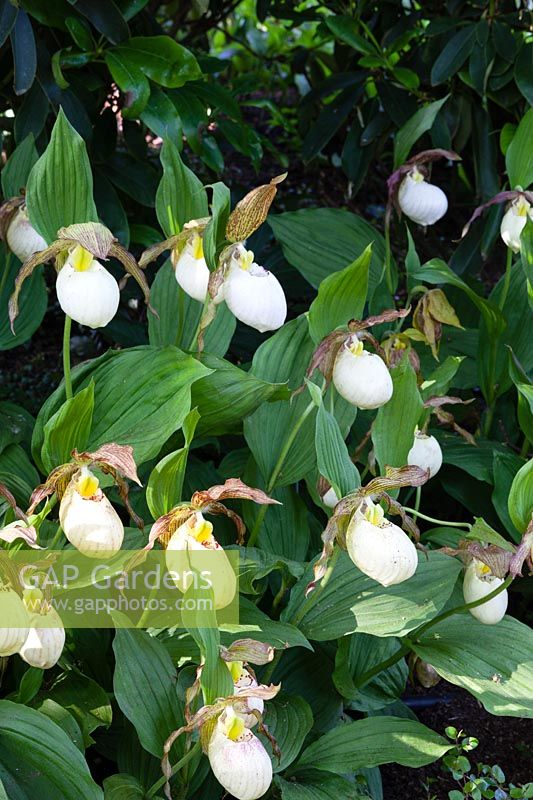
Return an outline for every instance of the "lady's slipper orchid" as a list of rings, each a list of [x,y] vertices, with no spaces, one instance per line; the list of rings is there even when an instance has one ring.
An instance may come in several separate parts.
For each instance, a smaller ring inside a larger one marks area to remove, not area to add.
[[[210,272],[204,257],[202,238],[198,232],[193,232],[182,251],[173,250],[171,254],[171,260],[174,267],[176,280],[182,289],[192,298],[203,303],[207,295]]]
[[[43,611],[31,613],[30,618],[30,627],[27,638],[19,652],[24,661],[34,667],[42,669],[48,669],[54,666],[62,654],[65,642],[65,631],[59,616],[53,608],[47,606]],[[42,593],[38,590],[28,590],[29,599],[24,599],[30,610],[42,602]],[[35,596],[38,592],[40,598]]]
[[[519,195],[511,203],[508,209],[503,216],[500,229],[501,236],[505,244],[515,253],[520,252],[520,240],[522,232],[529,218],[533,220],[533,209],[531,205],[523,195]]]
[[[56,280],[56,291],[60,305],[64,313],[80,324],[93,328],[105,327],[113,318],[118,310],[120,295],[118,284],[114,277],[83,247],[76,245],[71,251]]]
[[[244,721],[229,705],[218,719],[209,743],[207,752],[212,771],[219,782],[227,792],[239,800],[256,800],[264,795],[271,785],[273,774],[271,759],[260,740],[246,727]]]
[[[439,443],[435,437],[416,430],[413,444],[407,456],[407,463],[411,466],[417,466],[425,471],[429,470],[430,474],[430,478],[435,476],[442,466],[443,456],[441,448]]]
[[[432,225],[444,216],[448,207],[448,202],[445,193],[438,187],[425,181],[424,175],[415,166],[403,179],[398,192],[398,203],[402,212],[413,221],[423,226]]]
[[[124,527],[117,513],[106,496],[99,487],[99,481],[85,465],[79,471],[69,485],[60,503],[59,516],[60,522],[67,539],[84,555],[94,558],[108,557],[118,552],[121,548],[124,536]]]
[[[33,254],[46,248],[47,246],[46,242],[30,223],[25,206],[22,206],[17,209],[12,218],[7,229],[6,236],[6,241],[8,246],[18,259],[23,262]]]
[[[25,642],[28,635],[28,630],[30,626],[30,620],[28,612],[20,596],[13,590],[9,588],[0,588],[0,617],[5,625],[9,625],[9,627],[0,627],[0,656],[8,656],[18,652]]]
[[[413,543],[402,529],[385,518],[383,509],[369,500],[365,500],[366,508],[364,512],[358,508],[349,524],[346,536],[346,542],[348,553],[353,562],[362,572],[386,587],[400,583],[412,577],[417,569],[418,561],[416,549]]]
[[[258,682],[241,661],[235,661],[233,662],[226,662],[234,683],[234,695],[238,695],[251,689],[257,688]],[[235,703],[235,709],[239,715],[244,721],[246,728],[253,728],[257,723],[258,719],[251,711],[256,711],[263,715],[264,707],[264,702],[262,698],[256,697],[248,697],[240,703]]]
[[[492,574],[490,567],[474,557],[465,571],[463,586],[463,594],[466,603],[470,603],[478,600],[491,593],[505,581]],[[484,624],[497,624],[505,615],[508,603],[508,594],[506,589],[485,603],[470,609],[470,613],[478,620]]]
[[[241,246],[236,248],[234,253],[230,260],[226,277],[224,283],[224,298],[230,310],[238,320],[261,332],[276,330],[284,324],[287,313],[287,306],[284,292],[278,280],[273,274],[254,262],[254,254]]]
[[[201,512],[195,512],[173,533],[166,547],[166,561],[167,567],[180,591],[186,592],[194,581],[190,569],[200,574],[207,571],[211,574],[215,608],[220,609],[230,604],[236,596],[236,577],[226,553],[213,536],[213,525],[205,520]],[[182,556],[185,551],[188,557]]]
[[[335,359],[332,378],[336,389],[343,398],[356,407],[363,409],[372,409],[380,407],[389,401],[393,392],[393,385],[389,370],[380,356],[365,351],[362,342],[355,335],[348,338],[341,347]]]
[[[329,508],[334,508],[338,503],[340,499],[337,494],[334,488],[331,486],[325,493],[322,497],[322,503]]]

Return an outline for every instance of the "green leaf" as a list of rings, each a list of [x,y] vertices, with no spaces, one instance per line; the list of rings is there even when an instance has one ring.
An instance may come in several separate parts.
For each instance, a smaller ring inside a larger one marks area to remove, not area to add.
[[[349,15],[326,16],[325,21],[327,26],[336,37],[350,46],[360,53],[367,55],[376,55],[376,48],[369,42],[364,39],[358,32],[358,26],[356,21]]]
[[[270,496],[279,501],[281,505],[271,506],[262,523],[258,539],[259,547],[266,552],[295,561],[302,561],[306,559],[310,536],[309,515],[308,508],[297,489],[292,486],[279,488],[271,491]],[[243,516],[248,529],[252,530],[256,521],[257,515],[261,513],[260,508],[254,504],[243,504]],[[255,479],[249,483],[256,484]]]
[[[327,773],[317,770],[306,770],[298,773],[288,781],[276,776],[275,781],[281,792],[281,800],[340,800],[368,800],[369,796],[364,785],[358,785],[337,775]]]
[[[48,298],[43,273],[43,268],[38,268],[23,284],[19,299],[19,313],[16,322],[14,335],[10,328],[7,310],[9,300],[14,288],[14,282],[20,268],[20,262],[11,254],[6,257],[6,247],[2,244],[0,248],[0,274],[4,274],[4,270],[8,271],[4,284],[0,292],[0,306],[4,311],[0,316],[0,350],[10,350],[26,342],[40,326],[46,311],[48,303]]]
[[[151,303],[160,317],[148,314],[148,327],[150,344],[159,346],[174,345],[184,350],[188,350],[194,346],[196,334],[204,305],[187,295],[176,282],[174,270],[169,259],[158,271],[151,289]],[[215,355],[224,356],[230,344],[236,325],[236,319],[223,302],[218,308],[215,318],[207,330],[204,339],[206,351]]]
[[[141,120],[156,136],[181,141],[183,134],[181,121],[174,105],[171,101],[166,93],[158,87],[151,87],[150,96],[143,110],[139,115]]]
[[[170,657],[162,643],[144,631],[120,628],[116,630],[113,645],[116,662],[114,677],[114,691],[117,703],[124,714],[134,725],[143,748],[156,757],[161,758],[165,741],[173,731],[183,725],[183,710],[179,701],[176,689],[176,672]]]
[[[272,700],[268,701],[267,707],[269,732],[275,737],[282,756],[278,761],[274,756],[273,761],[274,772],[281,772],[289,766],[297,757],[305,739],[313,725],[313,716],[308,703],[302,697],[281,693]]]
[[[311,564],[291,592],[289,604],[282,614],[282,620],[295,624],[296,619],[301,632],[310,640],[325,641],[335,639],[348,633],[367,633],[377,636],[402,636],[435,616],[445,605],[452,593],[461,566],[457,560],[439,553],[428,553],[429,557],[420,555],[418,569],[412,578],[400,584],[385,588],[361,573],[345,553],[341,552],[339,559],[325,588],[310,594],[306,603],[305,591],[313,576]]]
[[[103,783],[104,789],[104,800],[144,800],[146,796],[145,790],[141,783],[133,776],[124,774],[116,774],[104,779]]]
[[[105,60],[113,79],[117,85],[126,96],[126,102],[122,109],[122,114],[125,119],[135,119],[142,113],[150,96],[150,87],[149,82],[140,69],[122,56],[119,50],[108,50],[105,54]]]
[[[201,686],[206,704],[213,703],[217,698],[230,696],[233,688],[233,683],[226,663],[220,657],[220,633],[218,629],[215,612],[212,610],[208,612],[201,611],[201,618],[195,612],[184,614],[184,622],[188,631],[198,646],[203,667],[200,679]]]
[[[322,403],[318,410],[316,419],[315,442],[318,470],[332,485],[339,498],[359,487],[361,483],[359,472],[351,460],[337,421],[331,413],[325,410]]]
[[[49,244],[56,239],[59,228],[75,223],[90,222],[98,222],[98,217],[93,198],[93,179],[84,141],[67,119],[62,109],[60,109],[52,132],[50,143],[31,171],[28,180],[26,195],[26,201],[30,220],[33,225]]]
[[[15,23],[10,34],[14,65],[13,86],[15,95],[25,94],[31,87],[34,81],[37,67],[37,56],[34,32],[28,15],[25,10],[19,7]]]
[[[448,94],[443,98],[433,102],[419,109],[400,129],[396,135],[394,150],[394,165],[396,169],[405,162],[413,146],[424,133],[431,129],[439,112],[450,96]]]
[[[314,288],[318,288],[321,282],[333,272],[345,269],[347,264],[358,258],[368,245],[372,243],[372,254],[368,282],[368,298],[371,299],[381,279],[385,257],[385,242],[380,232],[363,219],[343,209],[320,208],[322,209],[307,209],[268,216],[268,222],[277,240],[282,246],[284,256]]]
[[[515,529],[510,517],[508,509],[508,501],[511,487],[514,477],[522,465],[522,461],[515,453],[507,453],[495,452],[493,463],[494,485],[494,490],[492,494],[492,502],[505,529],[513,540],[518,542],[520,539],[520,532]]]
[[[84,757],[60,727],[38,711],[6,700],[0,700],[0,727],[2,734],[0,741],[0,779],[9,800],[33,800],[38,797],[43,798],[60,797],[64,800],[78,800],[81,796],[86,800],[103,800],[102,791],[93,780]]]
[[[173,88],[183,86],[186,82],[200,78],[202,74],[197,61],[191,52],[168,36],[149,36],[145,37],[133,37],[112,52],[118,51],[123,60],[137,67],[150,79],[164,87]]]
[[[519,185],[527,189],[533,182],[533,154],[531,146],[531,142],[533,137],[533,109],[529,109],[522,119],[506,152],[506,167],[511,187],[513,188]]]
[[[46,423],[44,427],[44,439],[41,454],[41,462],[46,473],[51,472],[53,468],[69,461],[74,448],[81,452],[86,446],[89,439],[94,407],[94,384],[92,380],[87,387],[65,402],[60,408]]]
[[[150,346],[140,346],[121,351],[110,351],[99,358],[75,368],[72,373],[73,389],[78,392],[94,380],[95,398],[93,418],[88,448],[95,449],[102,444],[113,442],[132,445],[135,458],[137,465],[155,456],[169,436],[180,428],[190,409],[191,387],[194,382],[209,373],[208,369],[191,356],[186,355],[174,347],[159,348]],[[37,418],[31,450],[37,459],[44,440],[43,430],[46,423],[64,401],[64,388],[62,384],[46,401]]]
[[[531,628],[508,616],[496,625],[483,625],[467,612],[445,620],[423,634],[421,640],[411,645],[419,657],[430,663],[444,679],[467,690],[477,698],[490,713],[504,716],[533,717],[533,632]]]
[[[517,390],[518,396],[518,402],[517,413],[519,424],[525,436],[529,441],[533,441],[533,385],[515,357],[513,351],[510,349],[509,362],[509,374]]]
[[[176,146],[170,139],[165,139],[160,152],[160,157],[163,168],[163,175],[156,194],[156,211],[159,224],[167,237],[179,233],[185,223],[195,219],[203,218],[208,216],[207,196],[202,183],[196,176],[183,162]]]
[[[29,505],[29,498],[35,487],[39,484],[40,480],[39,474],[29,459],[24,449],[19,444],[12,444],[5,447],[0,454],[0,482],[4,483],[14,495],[19,506],[25,508]]]
[[[68,0],[83,16],[87,17],[97,30],[113,43],[118,43],[129,36],[129,28],[114,0]]]
[[[241,369],[230,362],[209,353],[202,353],[199,360],[210,371],[206,377],[196,382],[192,392],[192,403],[197,406],[200,413],[199,434],[220,435],[242,430],[243,421],[264,403],[282,400],[287,401],[290,396],[288,388],[283,384],[264,381],[252,374]]]
[[[356,634],[341,638],[335,659],[335,669],[333,680],[337,689],[341,695],[350,701],[352,707],[364,711],[379,710],[399,699],[405,689],[409,669],[404,658],[387,669],[380,672],[369,681],[359,686],[358,679],[366,672],[392,656],[397,652],[401,645],[399,641],[390,637],[380,638],[365,634]]]
[[[476,25],[467,25],[456,33],[448,42],[437,58],[432,67],[431,72],[431,84],[434,86],[441,84],[453,76],[460,69],[467,59],[475,43]]]
[[[185,438],[185,446],[169,454],[162,459],[151,472],[146,489],[146,500],[151,513],[154,520],[168,512],[181,501],[184,476],[190,447],[200,416],[199,411],[195,408],[188,413],[183,423],[183,430]]]
[[[203,242],[205,258],[210,269],[213,270],[218,267],[218,257],[225,241],[225,231],[229,216],[231,205],[231,194],[229,188],[220,181],[212,185],[211,219],[205,229],[203,236]]]
[[[368,286],[369,271],[372,253],[372,245],[368,245],[362,254],[351,264],[344,269],[334,273],[325,278],[321,283],[318,290],[318,295],[311,305],[309,311],[309,331],[315,343],[319,343],[323,338],[340,325],[344,325],[352,318],[360,319],[363,315]]]
[[[374,717],[340,725],[319,738],[306,749],[297,763],[298,767],[312,767],[326,771],[341,774],[365,767],[371,767],[393,762],[412,767],[420,767],[437,760],[454,746],[419,722],[391,717]]]
[[[523,534],[531,521],[533,512],[533,459],[530,460],[524,464],[514,477],[509,493],[508,502],[508,509],[510,517],[517,530]]]
[[[46,693],[43,691],[39,696],[40,700],[47,699],[52,700],[71,713],[82,731],[85,748],[92,744],[91,733],[101,726],[109,727],[112,720],[112,712],[111,701],[104,689],[92,679],[75,671],[70,671],[63,674]]]
[[[26,186],[27,180],[32,168],[38,159],[38,154],[35,145],[34,136],[30,133],[26,137],[15,149],[9,158],[1,173],[1,182],[3,194],[6,199],[20,195],[22,189]]]
[[[514,74],[516,84],[521,93],[531,107],[533,104],[533,44],[524,42],[516,58]]]
[[[391,400],[379,409],[372,430],[372,437],[376,458],[383,472],[386,465],[398,467],[407,464],[407,455],[413,444],[415,428],[419,420],[423,405],[417,386],[417,376],[406,356],[399,365],[391,370],[391,375],[393,383],[393,394]]]

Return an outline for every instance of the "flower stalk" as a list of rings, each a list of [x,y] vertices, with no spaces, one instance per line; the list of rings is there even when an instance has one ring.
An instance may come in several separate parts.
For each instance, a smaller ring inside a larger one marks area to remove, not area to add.
[[[70,345],[71,327],[71,318],[67,315],[65,315],[63,339],[63,365],[66,399],[68,400],[72,399],[73,395],[71,372]]]

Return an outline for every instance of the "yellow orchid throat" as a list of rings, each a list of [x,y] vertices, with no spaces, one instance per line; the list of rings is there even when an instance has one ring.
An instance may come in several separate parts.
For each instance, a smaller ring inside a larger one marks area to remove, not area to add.
[[[243,669],[243,661],[233,661],[231,662],[226,662],[226,666],[227,666],[229,670],[234,684],[237,683],[241,676]]]
[[[73,269],[79,272],[87,271],[90,267],[94,258],[92,254],[80,245],[77,245],[70,254],[69,262]]]
[[[246,251],[240,256],[239,263],[240,268],[246,271],[249,271],[252,265],[254,259],[254,255],[253,251]]]
[[[226,711],[226,717],[224,723],[224,733],[226,737],[233,741],[237,741],[244,731],[245,727],[244,721],[241,717],[237,716],[231,707],[228,707]]]
[[[204,258],[203,243],[202,237],[198,234],[194,234],[192,238],[191,243],[192,254],[195,260],[200,260]]]
[[[213,524],[203,519],[195,522],[192,527],[191,525],[190,534],[195,540],[201,544],[212,541],[213,537]]]
[[[76,491],[85,499],[89,498],[95,495],[99,487],[99,480],[87,469],[83,469],[80,476],[76,483]]]
[[[367,507],[364,515],[367,521],[368,521],[373,525],[378,526],[382,524],[384,519],[384,512],[381,506],[372,504]]]
[[[357,339],[349,345],[349,349],[351,353],[355,356],[360,356],[364,350],[364,346],[362,340]]]

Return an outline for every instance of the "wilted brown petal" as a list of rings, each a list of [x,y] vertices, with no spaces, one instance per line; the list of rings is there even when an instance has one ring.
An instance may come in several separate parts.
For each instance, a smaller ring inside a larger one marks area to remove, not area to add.
[[[400,468],[385,466],[385,475],[374,478],[364,487],[359,491],[365,496],[370,496],[395,489],[407,486],[411,486],[415,487],[422,486],[429,478],[429,470],[425,471],[416,466],[406,466]]]
[[[166,514],[158,518],[154,523],[151,528],[147,545],[145,546],[144,550],[151,550],[158,539],[165,548],[171,537],[175,531],[191,517],[194,512],[188,505],[181,505],[176,507]]]
[[[159,257],[164,252],[167,250],[172,250],[181,243],[186,241],[191,234],[190,231],[184,231],[179,234],[170,237],[147,248],[142,254],[139,260],[139,266],[141,269],[145,269],[147,265]]]
[[[14,335],[14,323],[18,315],[18,298],[23,284],[26,279],[30,277],[36,267],[55,257],[61,250],[65,248],[65,242],[57,241],[43,250],[33,254],[23,263],[16,277],[13,294],[11,296],[9,302],[9,317],[11,330]]]
[[[331,381],[334,363],[339,350],[345,341],[350,337],[346,331],[338,330],[331,333],[323,339],[315,350],[313,354],[308,368],[305,377],[310,379],[316,369],[319,369],[326,379],[327,385]],[[305,387],[304,383],[294,394],[301,392]]]
[[[6,485],[0,482],[0,496],[4,497],[4,498],[13,510],[17,518],[22,520],[26,522],[27,518],[26,514],[17,506],[16,500],[14,496],[11,492]]]
[[[287,172],[270,180],[269,184],[258,187],[250,191],[237,205],[229,217],[226,229],[226,238],[232,242],[241,242],[248,238],[265,220],[277,192],[277,185],[286,178]]]
[[[500,192],[488,201],[477,207],[463,228],[460,238],[464,238],[468,232],[471,225],[476,219],[480,217],[485,209],[493,205],[502,203],[513,200],[520,196],[523,193],[513,190]]]
[[[411,307],[401,309],[387,309],[381,312],[380,314],[371,316],[363,320],[358,320],[354,319],[349,321],[348,327],[351,332],[357,332],[371,327],[374,325],[381,324],[399,319],[404,318],[410,313]]]
[[[250,638],[245,639],[235,640],[228,648],[221,646],[220,651],[220,656],[225,662],[240,661],[257,665],[263,665],[273,661],[275,650],[273,646],[264,642],[260,642]]]
[[[150,304],[150,290],[142,269],[140,268],[132,254],[119,244],[115,242],[110,246],[109,255],[118,259],[122,264],[127,273],[133,277],[140,287],[143,293],[145,302],[149,310],[153,313],[156,318],[160,317]]]
[[[489,545],[485,546],[478,542],[469,542],[465,548],[470,555],[485,564],[489,567],[493,575],[499,578],[505,578],[509,571],[513,557],[511,553],[495,545]]]
[[[416,542],[418,543],[420,538],[420,531],[414,520],[407,514],[400,503],[385,492],[383,492],[375,499],[383,500],[387,506],[387,513],[400,516],[402,521],[401,527],[412,535]]]
[[[50,474],[45,482],[37,487],[33,492],[30,498],[30,506],[27,513],[31,515],[42,500],[55,493],[60,501],[70,481],[79,468],[76,464],[64,464],[54,469]]]
[[[7,231],[15,214],[20,207],[24,205],[25,200],[23,196],[8,199],[0,205],[0,239],[6,242],[7,235]]]
[[[142,486],[138,476],[135,461],[133,455],[133,448],[129,445],[121,445],[114,443],[111,443],[100,446],[95,452],[85,452],[80,453],[76,450],[72,451],[72,458],[77,461],[84,463],[99,463],[114,468],[118,473]]]
[[[477,443],[473,435],[457,424],[453,416],[450,412],[445,411],[441,408],[435,407],[433,412],[441,424],[451,425],[453,429],[460,435],[470,444],[477,447]]]
[[[86,223],[78,223],[65,227],[60,228],[58,232],[58,239],[69,247],[79,245],[92,254],[96,259],[107,260],[112,246],[116,240],[111,231],[105,226],[100,223],[92,222]]]
[[[243,483],[240,479],[235,478],[231,478],[226,480],[224,484],[211,487],[207,490],[194,492],[191,501],[193,507],[200,509],[207,503],[214,501],[220,501],[232,498],[251,500],[258,504],[281,504],[280,502],[269,497],[266,493],[259,489],[250,487]]]
[[[509,574],[515,577],[522,574],[523,565],[525,561],[533,572],[533,513],[531,519],[522,539],[510,561],[509,568]]]
[[[37,543],[37,530],[32,526],[27,526],[21,523],[17,525],[13,525],[0,529],[0,539],[8,543],[12,543],[17,539],[21,539],[33,549],[41,549]]]

